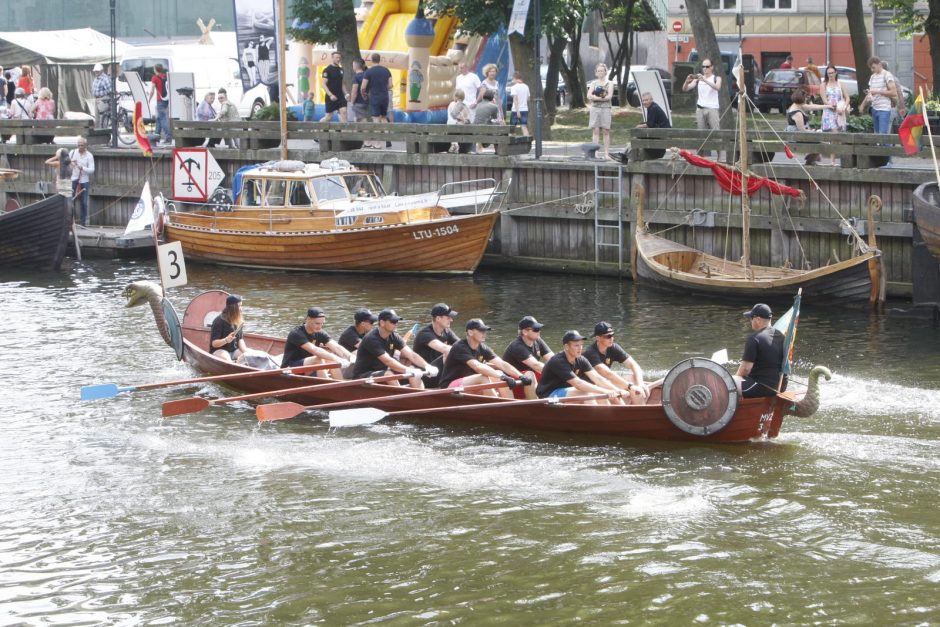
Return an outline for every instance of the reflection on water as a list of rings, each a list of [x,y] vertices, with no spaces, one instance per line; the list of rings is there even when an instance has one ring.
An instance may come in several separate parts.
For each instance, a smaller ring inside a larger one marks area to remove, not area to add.
[[[5,434],[0,444],[0,609],[4,622],[90,624],[173,622],[198,624],[491,622],[501,616],[532,624],[629,621],[640,623],[928,623],[940,620],[935,588],[940,581],[940,526],[934,509],[940,469],[940,334],[927,324],[804,304],[798,351],[800,376],[815,362],[831,366],[836,376],[822,387],[822,409],[814,419],[788,419],[778,441],[749,446],[671,444],[390,422],[368,428],[330,431],[319,416],[258,426],[248,403],[162,420],[159,404],[193,390],[142,391],[95,403],[76,402],[81,385],[108,382],[131,384],[191,376],[159,339],[147,308],[125,309],[119,292],[131,280],[155,277],[148,262],[101,262],[74,266],[66,273],[29,275],[0,270],[0,310],[4,315]],[[556,348],[566,328],[588,331],[602,317],[617,326],[620,340],[650,372],[661,374],[682,358],[727,347],[735,357],[748,330],[740,314],[749,304],[710,303],[642,290],[613,279],[526,273],[485,273],[458,279],[251,272],[191,265],[190,285],[172,292],[178,310],[203,289],[219,287],[243,295],[251,329],[280,335],[299,322],[310,304],[327,308],[329,331],[341,332],[356,307],[394,307],[408,320],[426,320],[431,305],[444,300],[461,312],[455,326],[477,315],[495,326],[489,341],[499,351],[512,339],[519,317],[530,313],[546,323],[545,339]]]

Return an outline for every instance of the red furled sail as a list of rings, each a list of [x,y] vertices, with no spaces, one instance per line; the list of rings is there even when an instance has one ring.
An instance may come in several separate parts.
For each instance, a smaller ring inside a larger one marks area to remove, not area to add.
[[[693,166],[711,169],[718,184],[726,191],[734,195],[741,195],[742,191],[742,175],[727,166],[693,154],[685,150],[680,150],[680,155]],[[803,192],[799,189],[779,184],[767,178],[752,175],[748,176],[747,193],[749,197],[764,187],[774,195],[788,195],[794,197],[800,197]]]

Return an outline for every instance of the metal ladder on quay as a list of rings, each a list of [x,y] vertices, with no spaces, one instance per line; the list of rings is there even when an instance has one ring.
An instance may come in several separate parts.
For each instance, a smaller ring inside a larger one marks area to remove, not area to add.
[[[598,163],[594,165],[594,222],[595,244],[595,269],[600,262],[601,248],[616,248],[618,257],[618,273],[623,273],[623,219],[624,215],[623,182],[624,164],[617,164],[617,176],[606,175]],[[599,214],[602,196],[611,196],[616,198],[617,216],[615,224],[602,224]],[[605,241],[601,234],[616,231],[616,243]],[[610,181],[616,181],[615,185],[611,185]]]

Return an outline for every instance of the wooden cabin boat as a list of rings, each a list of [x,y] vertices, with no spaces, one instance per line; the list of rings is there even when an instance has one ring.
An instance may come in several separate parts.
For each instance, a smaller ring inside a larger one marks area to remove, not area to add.
[[[678,154],[693,166],[712,169],[717,183],[726,192],[740,197],[742,232],[742,255],[735,259],[725,259],[673,241],[652,231],[644,214],[645,191],[638,185],[635,190],[637,216],[633,244],[632,272],[634,280],[647,285],[706,295],[733,298],[750,302],[788,298],[801,287],[804,295],[816,301],[862,302],[883,303],[886,295],[886,281],[881,252],[876,246],[874,212],[881,209],[881,200],[876,196],[870,197],[868,203],[868,241],[863,239],[847,219],[841,225],[848,231],[853,243],[853,257],[818,268],[774,267],[751,264],[749,196],[764,188],[773,194],[802,198],[803,192],[749,172],[747,161],[747,136],[745,129],[746,94],[742,91],[739,98],[740,161],[731,167],[681,150]]]
[[[939,263],[940,261],[940,188],[937,183],[924,183],[916,188],[913,195],[914,220],[928,249]]]
[[[753,399],[738,399],[732,378],[723,367],[704,358],[683,361],[670,371],[661,390],[644,405],[612,406],[524,401],[513,401],[455,390],[447,394],[420,396],[411,388],[364,382],[341,387],[322,384],[336,382],[322,377],[278,373],[230,381],[226,384],[248,393],[271,392],[309,385],[309,389],[276,398],[306,405],[325,403],[357,401],[385,411],[406,412],[403,418],[444,422],[460,421],[512,428],[675,441],[698,441],[737,443],[777,437],[785,414],[811,415],[818,405],[818,376],[828,374],[822,366],[814,369],[806,396],[784,396]],[[178,355],[199,371],[211,375],[251,372],[252,368],[216,358],[208,352],[211,321],[223,309],[227,293],[215,290],[198,295],[188,306],[181,322],[157,285],[144,281],[131,284],[124,291],[128,307],[149,302],[164,340],[176,349]],[[246,332],[245,340],[250,348],[274,355],[283,351],[284,340]]]
[[[216,202],[186,211],[170,201],[165,226],[166,240],[181,242],[187,260],[246,267],[303,270],[416,273],[472,273],[480,262],[499,212],[497,204],[504,196],[492,179],[445,185],[439,192],[410,196],[388,196],[375,174],[355,168],[347,162],[332,158],[318,165],[291,161],[273,162],[240,170],[233,188],[234,203]],[[448,209],[471,206],[474,213],[454,215]]]
[[[20,266],[38,270],[59,270],[66,252],[69,235],[72,225],[72,217],[67,197],[56,194],[38,202],[0,214],[0,266]]]

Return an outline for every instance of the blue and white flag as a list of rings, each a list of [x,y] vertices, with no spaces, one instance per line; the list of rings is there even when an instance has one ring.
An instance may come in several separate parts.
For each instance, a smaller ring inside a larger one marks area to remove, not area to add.
[[[773,326],[777,330],[785,334],[784,345],[784,354],[782,366],[782,374],[789,376],[791,372],[794,359],[795,349],[795,343],[800,311],[802,289],[800,289],[795,297],[793,306],[782,316],[777,321]]]

